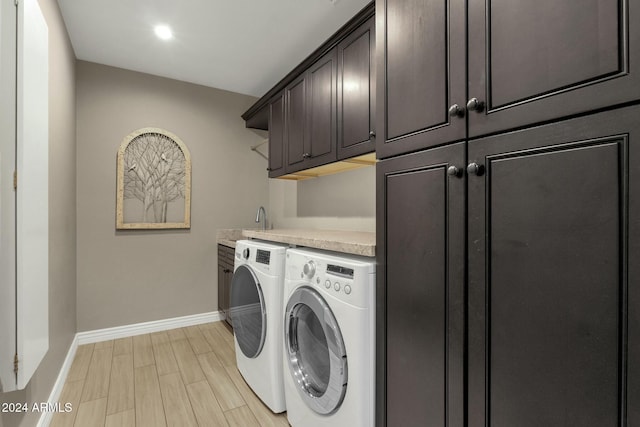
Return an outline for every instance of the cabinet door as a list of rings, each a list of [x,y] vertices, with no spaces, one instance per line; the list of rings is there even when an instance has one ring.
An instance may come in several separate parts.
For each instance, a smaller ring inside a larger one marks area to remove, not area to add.
[[[228,314],[228,306],[225,302],[228,300],[227,296],[225,283],[226,277],[226,267],[223,260],[222,261],[221,256],[219,256],[218,261],[218,307],[219,311],[226,315]]]
[[[338,146],[338,159],[344,159],[375,151],[374,127],[372,122],[375,115],[375,82],[374,65],[375,47],[374,18],[372,17],[340,43],[337,48],[338,59],[338,90],[337,103],[338,118],[337,122],[338,128],[337,142]]]
[[[232,326],[232,320],[230,316],[230,299],[231,293],[230,291],[231,281],[233,274],[233,265],[234,249],[219,244],[218,249],[218,306],[220,311],[225,314],[225,318],[228,324]]]
[[[16,288],[17,356],[19,360],[19,368],[17,374],[17,389],[24,389],[47,353],[49,348],[49,173],[49,61],[48,57],[49,35],[47,24],[37,1],[18,2],[17,109],[16,168],[19,178],[16,193]],[[10,384],[4,391],[10,390]]]
[[[381,158],[464,139],[466,134],[466,121],[459,115],[449,115],[449,108],[456,104],[463,115],[466,98],[466,48],[465,0],[376,0],[376,23],[377,42],[380,52],[377,72],[377,155]]]
[[[270,179],[284,174],[284,138],[285,134],[284,109],[285,104],[282,92],[272,100],[269,105],[269,166],[268,170]]]
[[[640,123],[640,108],[634,107],[470,142],[468,151],[469,161],[483,165],[481,175],[468,177],[469,315],[469,427],[528,427],[549,426],[612,427],[640,425],[640,267]]]
[[[231,288],[231,284],[233,273],[233,266],[227,265],[225,270],[224,281],[225,296],[224,303],[224,308],[226,315],[226,322],[231,326],[233,326],[233,320],[231,316],[231,311],[229,310],[230,306]]]
[[[337,69],[337,59],[336,50],[334,49],[314,64],[307,72],[306,80],[307,88],[307,98],[305,132],[304,145],[306,150],[302,157],[305,157],[304,165],[305,169],[332,162],[337,159],[336,148],[336,138],[337,132],[336,121]]]
[[[226,315],[228,314],[228,310],[229,306],[228,302],[229,296],[225,285],[227,265],[227,252],[228,248],[226,246],[218,244],[218,281],[217,279],[218,287],[218,309]]]
[[[640,72],[637,68],[640,57],[640,5],[637,1],[614,0],[486,0],[469,2],[469,98],[475,97],[484,104],[483,109],[469,112],[469,135],[476,136],[568,116],[634,100],[640,99]]]
[[[439,426],[460,427],[464,426],[464,286],[465,180],[461,174],[447,174],[450,167],[462,168],[465,161],[465,144],[461,143],[384,161],[377,163],[377,254],[378,260],[377,283],[376,426]]]
[[[285,171],[288,173],[304,169],[302,164],[305,159],[305,107],[306,99],[305,74],[303,74],[289,85],[285,90],[286,104],[285,128],[286,140],[286,153],[285,157],[286,161]]]
[[[0,344],[0,381],[3,391],[7,392],[16,389],[16,378],[13,361],[16,353],[16,213],[16,194],[13,188],[13,174],[16,169],[16,63],[17,9],[13,2],[0,2],[0,196]]]

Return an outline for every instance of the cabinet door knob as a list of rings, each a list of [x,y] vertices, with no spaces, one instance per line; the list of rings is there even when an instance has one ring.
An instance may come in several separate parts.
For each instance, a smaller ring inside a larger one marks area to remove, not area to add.
[[[269,167],[266,168],[267,171],[271,171],[272,169]]]
[[[311,154],[307,153],[303,153],[303,156],[302,154],[303,159],[306,159],[311,157]]]
[[[480,101],[476,98],[473,98],[469,99],[466,105],[468,111],[472,111],[481,112],[484,108],[484,103]]]
[[[463,117],[464,115],[464,109],[460,108],[458,104],[454,104],[450,106],[448,110],[449,116],[454,117]]]
[[[461,176],[461,169],[453,165],[448,167],[447,171],[447,175],[456,177]]]
[[[479,176],[483,174],[483,166],[475,162],[471,162],[467,167],[467,173],[470,175],[475,175]]]
[[[376,136],[376,135],[375,131],[371,130],[369,133],[369,136],[372,138]]]

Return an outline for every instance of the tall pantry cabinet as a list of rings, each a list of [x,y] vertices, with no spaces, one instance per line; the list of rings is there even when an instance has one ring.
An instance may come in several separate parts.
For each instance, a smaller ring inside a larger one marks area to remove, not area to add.
[[[640,265],[640,175],[640,1],[525,0],[481,1],[378,0],[376,5],[378,58],[377,164],[378,244],[377,426],[507,427],[562,426],[599,427],[640,425]]]

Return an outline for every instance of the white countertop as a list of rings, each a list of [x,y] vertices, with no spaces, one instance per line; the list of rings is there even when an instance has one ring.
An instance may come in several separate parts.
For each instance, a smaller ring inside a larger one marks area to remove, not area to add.
[[[253,230],[242,230],[242,235],[245,237],[314,248],[371,257],[375,256],[375,250],[376,242],[375,233],[370,232],[328,230],[300,229],[283,229],[259,230],[251,229]]]

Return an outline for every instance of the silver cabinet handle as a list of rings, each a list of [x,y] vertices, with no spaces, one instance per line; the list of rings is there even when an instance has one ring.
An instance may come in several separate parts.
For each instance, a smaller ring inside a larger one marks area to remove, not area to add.
[[[467,167],[467,173],[470,175],[476,175],[478,176],[483,174],[483,170],[484,170],[483,166],[475,162],[471,162]]]
[[[447,170],[447,174],[450,176],[458,177],[462,175],[462,171],[461,169],[457,167],[452,165],[453,166],[449,166]]]
[[[450,106],[448,110],[449,116],[454,117],[463,117],[464,115],[464,109],[460,108],[458,104],[454,104]]]
[[[481,112],[484,108],[484,103],[476,98],[475,97],[470,99],[469,99],[466,105],[466,107],[468,111],[472,111]]]

